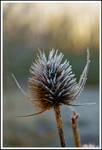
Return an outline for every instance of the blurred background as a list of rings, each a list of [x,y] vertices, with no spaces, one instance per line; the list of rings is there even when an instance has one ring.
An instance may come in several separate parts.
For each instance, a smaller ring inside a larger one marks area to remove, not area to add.
[[[11,77],[11,73],[14,73],[16,77],[20,84],[29,95],[29,90],[27,86],[28,82],[29,73],[29,69],[36,56],[37,48],[44,48],[47,55],[52,48],[59,49],[59,51],[63,52],[65,56],[64,59],[68,59],[72,65],[73,71],[76,75],[78,81],[86,63],[86,49],[89,48],[90,49],[91,61],[89,70],[88,79],[84,90],[75,103],[79,103],[95,102],[96,105],[74,108],[76,107],[71,108],[67,106],[62,106],[61,110],[63,122],[63,127],[67,146],[74,147],[73,138],[70,120],[72,113],[72,109],[76,110],[80,114],[79,121],[79,131],[82,144],[92,144],[99,147],[99,4],[97,3],[32,3],[4,3],[3,6],[3,77],[4,99],[3,97],[4,111],[3,146],[8,147],[60,147],[59,138],[57,134],[57,130],[56,123],[53,110],[47,111],[40,115],[34,117],[24,118],[17,118],[16,115],[22,115],[40,111],[32,105],[22,94],[15,84]]]

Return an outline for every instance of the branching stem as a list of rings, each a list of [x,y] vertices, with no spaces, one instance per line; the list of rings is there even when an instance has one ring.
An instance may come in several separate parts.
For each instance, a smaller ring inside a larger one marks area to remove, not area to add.
[[[80,147],[80,141],[79,132],[77,120],[79,115],[77,114],[73,111],[72,114],[71,122],[72,126],[73,134],[75,147]]]

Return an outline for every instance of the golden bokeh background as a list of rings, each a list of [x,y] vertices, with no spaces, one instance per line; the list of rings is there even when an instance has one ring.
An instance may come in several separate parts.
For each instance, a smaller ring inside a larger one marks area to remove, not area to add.
[[[8,42],[12,40],[13,45],[14,44],[19,42],[20,45],[24,45],[24,43],[27,47],[29,45],[33,47],[47,47],[62,48],[68,51],[72,50],[76,51],[86,49],[86,47],[89,47],[90,49],[94,49],[98,50],[99,46],[99,5],[96,3],[24,3],[10,3],[4,4],[4,39],[6,33],[6,39],[9,38]]]

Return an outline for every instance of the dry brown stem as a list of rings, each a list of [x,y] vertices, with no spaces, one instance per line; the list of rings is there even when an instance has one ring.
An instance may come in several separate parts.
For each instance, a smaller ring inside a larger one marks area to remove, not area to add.
[[[80,115],[76,114],[73,110],[72,112],[72,116],[71,121],[73,133],[74,141],[75,147],[80,147],[80,141],[79,132],[77,120],[79,116]]]
[[[54,107],[54,109],[56,120],[58,131],[58,133],[60,138],[60,142],[62,147],[65,147],[64,132],[63,134],[62,123],[60,111],[60,106],[56,106],[58,107]]]

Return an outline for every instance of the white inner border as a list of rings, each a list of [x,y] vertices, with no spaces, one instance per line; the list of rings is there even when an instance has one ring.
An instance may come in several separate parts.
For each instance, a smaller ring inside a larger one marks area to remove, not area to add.
[[[61,149],[63,148],[59,147],[50,147],[52,148],[46,147],[3,147],[3,4],[6,3],[6,4],[9,3],[95,3],[100,5],[99,12],[100,17],[99,28],[99,147],[91,148],[93,147],[87,147],[86,148],[84,147],[79,148],[79,146],[78,149],[94,149],[100,148],[101,150],[101,1],[1,1],[1,149]],[[77,148],[73,147],[66,147],[64,148],[63,149],[77,149]]]

